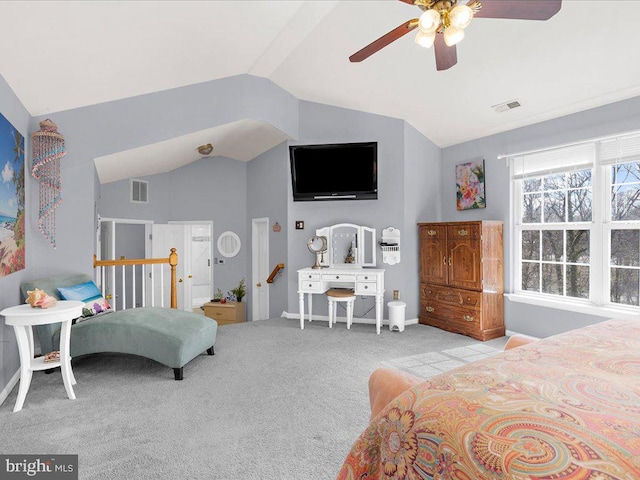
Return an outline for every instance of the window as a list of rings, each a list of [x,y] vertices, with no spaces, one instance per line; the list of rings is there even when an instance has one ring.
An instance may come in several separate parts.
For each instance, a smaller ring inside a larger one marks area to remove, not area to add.
[[[511,157],[515,233],[514,268],[515,292],[534,296],[562,299],[590,304],[640,306],[640,132],[623,136],[588,142],[578,145]]]

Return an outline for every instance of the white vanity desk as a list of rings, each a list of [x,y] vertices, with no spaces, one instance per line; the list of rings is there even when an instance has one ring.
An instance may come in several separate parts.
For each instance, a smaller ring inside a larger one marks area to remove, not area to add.
[[[380,335],[384,288],[384,269],[360,268],[345,267],[343,268],[327,268],[319,269],[305,268],[298,271],[298,285],[300,320],[301,329],[304,329],[304,296],[308,294],[308,319],[312,322],[312,294],[323,294],[331,288],[353,288],[356,296],[376,296],[376,333]]]
[[[369,228],[351,224],[341,224],[317,230],[315,235],[327,237],[328,251],[319,263],[324,268],[306,268],[298,270],[298,286],[300,321],[301,329],[304,329],[305,293],[308,299],[308,319],[312,322],[312,303],[314,294],[323,294],[332,288],[352,288],[356,296],[375,296],[376,322],[376,333],[380,334],[383,310],[384,280],[384,269],[368,268],[375,265],[376,250],[375,237],[375,230]],[[348,246],[355,246],[353,254],[354,264],[341,263],[348,251]]]

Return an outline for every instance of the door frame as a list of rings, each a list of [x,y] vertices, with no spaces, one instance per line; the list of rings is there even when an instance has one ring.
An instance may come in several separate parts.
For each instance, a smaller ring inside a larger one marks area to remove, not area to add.
[[[261,260],[265,272],[269,273],[269,217],[252,218],[252,310],[252,320],[257,320],[260,315],[260,301],[259,288],[266,288],[267,292],[265,296],[265,309],[267,313],[267,319],[269,316],[269,298],[270,300],[269,286],[266,282],[265,277],[263,287],[257,287],[256,284],[260,275],[260,263],[257,261]],[[258,233],[260,228],[264,228],[266,235],[264,236],[266,244],[265,250],[267,253],[266,258],[262,258],[259,254],[260,246]]]
[[[151,241],[150,237],[153,220],[145,220],[110,217],[102,217],[98,215],[97,221],[96,240],[96,256],[97,260],[103,260],[102,255],[101,223],[111,223],[111,244],[109,248],[111,256],[115,256],[116,235],[116,224],[141,224],[145,225],[145,257],[148,258],[151,251]],[[116,267],[111,267],[111,274],[109,277],[110,283],[108,293],[114,295],[113,304],[117,305],[115,282],[115,271]],[[106,295],[107,291],[106,286],[102,286],[102,279],[98,277],[97,272],[94,268],[93,277],[95,282]]]
[[[101,230],[100,226],[102,222],[111,222],[113,226],[112,244],[110,248],[112,254],[115,254],[115,225],[119,223],[124,224],[145,224],[145,256],[149,257],[151,241],[149,237],[151,230],[151,225],[155,222],[152,220],[143,220],[122,218],[110,217],[102,217],[98,216],[97,220],[96,243],[96,256],[98,260],[104,260],[101,257]]]
[[[214,241],[215,237],[214,232],[214,220],[204,220],[200,221],[192,220],[174,220],[166,222],[169,224],[187,224],[191,225],[196,224],[206,224],[210,225],[210,232],[211,236],[210,243],[210,281],[211,279],[210,288],[210,294],[209,298],[213,298],[214,287],[215,271],[214,264],[215,266],[214,257]]]

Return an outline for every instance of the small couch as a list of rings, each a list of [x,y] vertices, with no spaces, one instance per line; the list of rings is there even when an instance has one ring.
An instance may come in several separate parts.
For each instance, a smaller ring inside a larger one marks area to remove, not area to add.
[[[175,380],[183,380],[183,367],[195,357],[206,351],[213,356],[217,330],[217,321],[204,316],[180,310],[157,307],[143,307],[104,314],[76,323],[71,329],[70,353],[72,357],[96,353],[106,352],[130,354],[146,357],[173,368]],[[21,290],[26,299],[27,291],[37,288],[60,300],[58,288],[72,286],[92,280],[88,275],[74,274],[50,277],[26,282],[21,285]],[[36,330],[40,342],[42,354],[59,349],[60,324],[36,326]]]

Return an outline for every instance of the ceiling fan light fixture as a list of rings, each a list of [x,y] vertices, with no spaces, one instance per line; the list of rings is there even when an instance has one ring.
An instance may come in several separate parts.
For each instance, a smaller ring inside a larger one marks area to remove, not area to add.
[[[464,30],[453,26],[448,26],[444,31],[444,40],[446,45],[450,47],[458,43],[464,38],[465,34]]]
[[[205,156],[209,155],[213,150],[213,145],[210,143],[202,145],[200,145],[197,149],[198,153]]]
[[[424,12],[421,16],[418,23],[419,28],[423,33],[428,35],[437,31],[440,25],[441,21],[441,17],[439,12],[433,9],[429,9]]]
[[[462,29],[466,28],[470,24],[473,19],[474,12],[470,7],[464,4],[459,4],[454,7],[448,14],[449,21],[450,25],[457,28]]]
[[[415,38],[415,42],[419,45],[425,48],[430,48],[433,44],[435,40],[436,33],[434,32],[430,34],[426,34],[420,30],[419,30]]]

